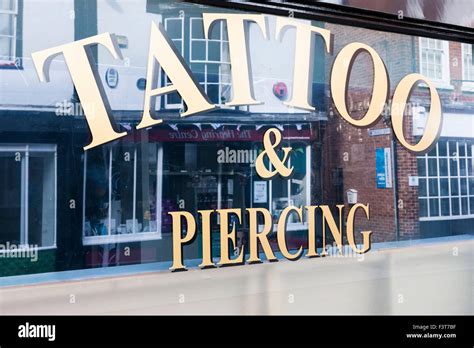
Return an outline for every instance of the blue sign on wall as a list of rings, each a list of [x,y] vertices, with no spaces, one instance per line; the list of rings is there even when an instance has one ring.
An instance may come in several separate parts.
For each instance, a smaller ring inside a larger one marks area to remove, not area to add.
[[[391,152],[390,148],[376,148],[376,182],[377,188],[392,188],[392,175],[391,156]]]

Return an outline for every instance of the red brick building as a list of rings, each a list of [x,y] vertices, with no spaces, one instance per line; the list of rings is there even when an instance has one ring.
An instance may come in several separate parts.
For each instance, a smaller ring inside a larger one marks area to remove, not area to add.
[[[389,77],[390,95],[386,102],[390,103],[395,88],[402,78],[411,73],[421,73],[434,82],[441,99],[444,119],[439,143],[456,145],[456,151],[444,152],[444,145],[439,145],[426,156],[417,156],[405,149],[396,141],[392,143],[393,136],[390,131],[390,110],[387,106],[385,114],[376,125],[367,129],[356,128],[340,117],[329,101],[328,120],[323,142],[323,200],[329,204],[347,203],[347,191],[354,188],[358,193],[358,202],[370,204],[370,222],[361,217],[358,223],[360,230],[374,230],[373,241],[387,241],[412,239],[433,236],[472,233],[474,182],[472,176],[472,145],[474,110],[474,95],[472,88],[472,52],[469,45],[411,36],[337,25],[325,24],[334,35],[334,55],[327,55],[327,66],[331,66],[339,51],[350,42],[362,42],[374,48],[385,63]],[[352,116],[357,119],[365,115],[372,93],[373,70],[369,53],[360,53],[353,64],[348,85],[347,104]],[[429,90],[420,84],[413,91],[404,122],[406,140],[415,144],[422,133],[430,103]],[[392,169],[394,173],[391,188],[376,188],[376,148],[395,149],[395,157]],[[456,171],[451,168],[445,172],[443,162],[460,162]],[[421,167],[423,162],[435,163],[427,174],[427,169]],[[326,69],[326,81],[329,80],[330,69]],[[442,190],[447,181],[450,186]],[[458,150],[464,147],[464,152]]]

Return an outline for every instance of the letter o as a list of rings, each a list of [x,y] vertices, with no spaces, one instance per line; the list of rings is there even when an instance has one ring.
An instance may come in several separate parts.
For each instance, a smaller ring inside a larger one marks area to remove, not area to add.
[[[392,101],[392,109],[391,113],[392,125],[396,137],[402,146],[415,153],[420,153],[430,149],[430,148],[436,141],[440,134],[442,121],[442,112],[440,99],[436,89],[431,82],[422,75],[414,73],[406,76],[400,81],[395,90]],[[418,81],[422,81],[426,83],[430,90],[430,94],[431,102],[429,115],[426,124],[425,130],[423,135],[418,143],[414,145],[408,143],[404,136],[403,129],[403,120],[406,103],[414,86]]]
[[[341,116],[347,121],[353,125],[359,127],[369,127],[377,122],[384,108],[385,103],[388,97],[389,83],[387,70],[381,58],[375,50],[369,46],[361,43],[352,43],[345,46],[337,55],[332,68],[331,75],[331,94],[334,105]],[[349,83],[348,76],[354,61],[358,54],[364,51],[368,52],[372,59],[374,71],[374,78],[372,95],[367,112],[361,119],[357,120],[352,118],[347,108],[346,99],[347,88]],[[343,88],[341,84],[344,80],[345,84]]]

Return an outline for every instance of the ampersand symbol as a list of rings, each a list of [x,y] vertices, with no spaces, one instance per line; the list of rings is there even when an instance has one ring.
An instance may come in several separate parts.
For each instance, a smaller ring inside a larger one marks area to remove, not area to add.
[[[283,177],[289,177],[293,171],[293,167],[286,167],[285,163],[292,148],[293,147],[282,147],[283,153],[283,158],[281,161],[275,150],[280,143],[282,138],[281,133],[277,128],[271,128],[266,131],[263,137],[264,152],[263,150],[256,159],[255,164],[257,174],[261,177],[265,179],[269,179],[278,174],[279,174]],[[265,167],[264,159],[265,155],[268,158],[271,164],[275,169],[272,171]],[[271,137],[272,133],[274,137],[274,142],[272,142]]]

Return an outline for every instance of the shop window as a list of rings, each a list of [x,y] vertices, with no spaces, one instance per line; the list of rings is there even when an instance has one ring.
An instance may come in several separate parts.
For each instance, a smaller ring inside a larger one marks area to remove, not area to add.
[[[4,245],[8,243],[12,245],[26,247],[51,248],[56,246],[56,145],[29,145],[21,146],[9,145],[0,147],[0,221],[2,221],[2,228],[0,232],[0,244]]]
[[[473,161],[473,149],[474,143],[470,140],[449,140],[443,139],[438,142],[436,147],[426,155],[418,157],[419,192],[420,220],[440,220],[449,219],[470,218],[474,217],[474,184]]]
[[[171,218],[167,212],[179,210],[191,211],[195,213],[199,210],[215,209],[260,207],[269,209],[276,220],[282,209],[289,205],[300,207],[310,204],[310,161],[309,146],[304,144],[298,145],[292,144],[293,150],[288,164],[294,167],[294,172],[290,180],[283,179],[277,176],[271,180],[263,180],[255,173],[254,161],[258,153],[258,146],[250,142],[235,143],[229,142],[219,144],[197,143],[171,143],[162,145],[164,155],[163,166],[162,233],[171,233]],[[296,215],[290,214],[288,221],[289,230],[297,230],[304,229],[305,223],[301,223]],[[220,228],[217,215],[212,216],[211,227],[216,231]],[[234,151],[235,157],[229,156],[222,156],[222,161],[218,161],[218,154],[221,149],[225,154]],[[242,216],[241,224],[243,228],[247,225],[246,216]]]
[[[450,83],[449,76],[449,42],[435,39],[420,37],[420,70],[422,74],[430,79],[441,87],[449,87]]]
[[[18,4],[18,0],[7,0],[3,1],[0,1],[0,66],[15,63],[16,57],[19,57],[17,50],[17,40]]]
[[[122,142],[110,147],[104,146],[85,152],[84,179],[84,219],[83,224],[84,244],[98,244],[114,242],[146,240],[161,238],[161,216],[156,212],[161,210],[161,175],[157,174],[161,172],[161,145],[146,143],[139,144]]]
[[[473,52],[473,48],[471,44],[467,44],[463,43],[462,46],[462,69],[463,89],[474,91],[474,65],[472,53]]]
[[[310,168],[309,163],[311,163],[310,152],[310,147],[303,144],[288,144],[292,149],[288,163],[288,166],[293,167],[293,173],[290,179],[283,178],[276,176],[270,180],[263,186],[268,186],[268,203],[258,204],[257,207],[264,207],[270,210],[274,218],[274,223],[276,224],[280,215],[282,210],[288,206],[304,207],[306,205],[310,205]],[[306,224],[301,222],[296,214],[291,214],[288,219],[288,230],[297,230],[303,228]],[[254,191],[254,202],[257,197]],[[256,175],[255,180],[261,181]],[[260,189],[254,185],[254,190]],[[272,166],[268,162],[266,166]],[[278,153],[281,158],[282,153]]]

